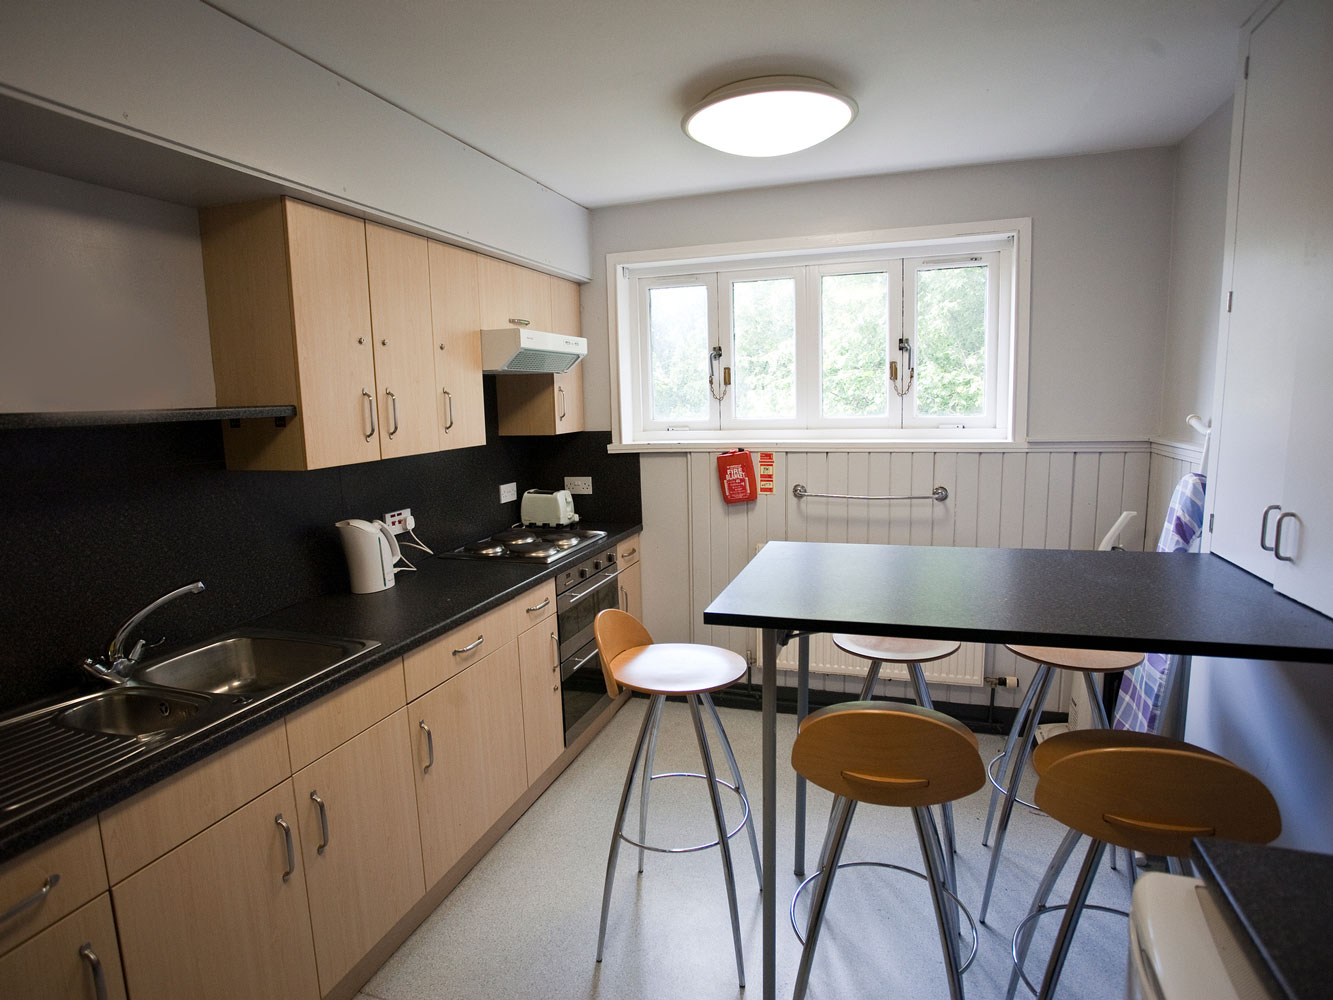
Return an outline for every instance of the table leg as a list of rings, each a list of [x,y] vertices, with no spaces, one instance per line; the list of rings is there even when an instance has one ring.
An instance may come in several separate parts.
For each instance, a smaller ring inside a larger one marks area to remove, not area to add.
[[[794,874],[799,877],[805,877],[805,829],[806,807],[806,779],[798,774],[796,780],[795,817]],[[797,729],[809,712],[809,634],[801,634],[798,640]]]
[[[765,628],[762,635],[762,751],[763,755],[762,806],[763,895],[762,904],[762,988],[764,1000],[775,1000],[776,974],[776,752],[777,634],[775,630]]]

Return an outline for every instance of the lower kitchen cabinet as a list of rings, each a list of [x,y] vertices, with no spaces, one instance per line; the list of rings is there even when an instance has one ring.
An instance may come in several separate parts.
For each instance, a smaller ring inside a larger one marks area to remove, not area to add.
[[[285,781],[112,888],[127,986],[133,1000],[269,997],[317,999],[320,995],[307,901],[306,882],[296,844],[296,804],[291,783]]]
[[[620,598],[620,608],[632,615],[641,622],[643,621],[643,608],[641,568],[640,564],[636,563],[622,570],[618,579],[621,591]]]
[[[434,886],[528,788],[517,640],[510,641],[409,704],[406,727],[415,741],[415,776],[426,884]]]
[[[518,640],[522,708],[528,783],[533,783],[564,751],[564,738],[559,663],[559,647],[555,615],[521,633]]]
[[[424,894],[420,838],[412,780],[409,775],[411,750],[406,734],[405,708],[395,713],[293,775],[293,783],[298,802],[299,838],[308,893],[320,991],[327,994]],[[275,990],[266,995],[284,995]]]
[[[0,958],[0,996],[10,998],[41,997],[56,1000],[124,1000],[126,994],[109,894],[104,893],[17,948]]]

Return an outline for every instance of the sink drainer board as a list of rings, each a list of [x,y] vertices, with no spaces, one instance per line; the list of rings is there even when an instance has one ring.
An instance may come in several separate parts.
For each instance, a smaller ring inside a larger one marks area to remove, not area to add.
[[[0,759],[6,762],[0,774],[0,823],[24,809],[73,791],[117,770],[130,759],[154,747],[153,742],[130,736],[71,729],[55,723],[52,712],[47,711],[27,719],[21,719],[0,727]]]

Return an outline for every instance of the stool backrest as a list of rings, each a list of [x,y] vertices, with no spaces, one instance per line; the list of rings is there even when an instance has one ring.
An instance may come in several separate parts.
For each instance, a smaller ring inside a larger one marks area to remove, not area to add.
[[[1103,746],[1057,756],[1041,769],[1034,799],[1039,808],[1064,824],[1094,838],[1145,853],[1178,857],[1188,856],[1193,837],[1212,836],[1253,843],[1267,843],[1281,834],[1281,815],[1270,791],[1258,778],[1224,758],[1189,744],[1149,737],[1135,745]],[[1132,737],[1144,734],[1117,733],[1117,737]],[[1053,743],[1062,739],[1059,735],[1046,742]]]
[[[939,712],[911,705],[890,705],[883,702],[853,702],[831,706],[807,717],[793,745],[792,766],[808,780],[840,796],[874,804],[896,806],[925,806],[950,801],[970,794],[984,785],[985,773],[976,736],[962,724]]]
[[[628,613],[615,609],[605,609],[597,615],[594,622],[594,631],[601,662],[604,679],[609,696],[613,698],[618,696],[620,688],[614,679],[610,667],[615,658],[627,650],[653,644],[652,637],[638,620]]]

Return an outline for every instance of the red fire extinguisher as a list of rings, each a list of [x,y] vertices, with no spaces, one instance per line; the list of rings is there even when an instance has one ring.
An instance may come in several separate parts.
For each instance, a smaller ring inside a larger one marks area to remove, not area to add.
[[[729,504],[751,501],[757,498],[757,486],[754,466],[751,454],[743,448],[717,456],[718,472],[724,501]]]

